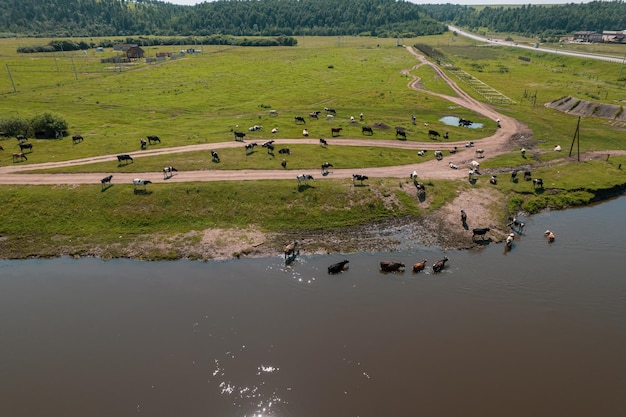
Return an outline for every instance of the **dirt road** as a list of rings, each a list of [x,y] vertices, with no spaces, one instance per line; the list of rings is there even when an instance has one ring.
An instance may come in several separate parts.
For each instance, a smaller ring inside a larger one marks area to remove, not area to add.
[[[355,169],[335,169],[328,178],[352,178],[353,174],[358,173],[373,177],[388,177],[407,178],[415,169],[422,180],[466,178],[468,163],[476,158],[475,149],[482,148],[486,159],[510,151],[514,146],[510,138],[517,137],[530,137],[533,133],[521,122],[497,112],[491,107],[474,99],[457,86],[458,85],[436,66],[428,61],[411,47],[406,48],[419,62],[413,69],[425,64],[431,66],[441,78],[446,81],[458,96],[450,96],[423,90],[425,92],[448,100],[456,105],[467,108],[495,121],[499,119],[501,126],[492,136],[475,141],[475,148],[465,148],[465,142],[416,142],[339,138],[327,139],[329,146],[369,146],[390,147],[418,151],[423,149],[432,150],[449,150],[456,146],[458,150],[457,154],[446,155],[442,161],[430,160],[425,162],[399,166]],[[26,171],[104,162],[116,163],[116,155],[103,155],[95,157],[59,162],[23,165],[15,163],[8,166],[0,167],[0,184],[31,184],[35,185],[56,184],[98,184],[102,178],[111,173],[44,174],[24,173]],[[302,171],[286,170],[222,170],[180,171],[172,177],[165,180],[160,172],[130,173],[114,173],[114,183],[132,183],[132,178],[144,178],[155,182],[237,181],[267,179],[294,179]],[[132,154],[134,158],[139,158],[174,153],[216,150],[243,146],[241,142],[225,142],[148,150]],[[298,144],[320,144],[318,139],[283,139],[275,139],[275,145]],[[419,79],[414,76],[408,85],[409,88],[420,89]],[[457,165],[460,169],[450,169],[449,162]]]

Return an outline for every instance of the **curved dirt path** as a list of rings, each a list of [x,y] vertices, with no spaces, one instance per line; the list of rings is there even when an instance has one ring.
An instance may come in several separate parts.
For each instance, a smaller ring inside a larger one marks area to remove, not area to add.
[[[456,154],[446,155],[442,161],[434,160],[398,166],[351,169],[334,169],[328,178],[352,178],[352,174],[359,173],[372,177],[386,177],[405,178],[415,170],[421,179],[456,179],[466,177],[469,162],[476,158],[475,149],[483,149],[485,158],[490,158],[509,151],[512,147],[510,140],[513,136],[525,135],[529,137],[533,134],[523,123],[497,112],[487,104],[477,101],[466,93],[452,80],[435,65],[431,63],[411,47],[405,48],[420,62],[413,69],[425,64],[431,66],[436,72],[455,92],[458,96],[450,96],[425,90],[424,92],[440,97],[458,105],[467,108],[495,121],[500,118],[501,127],[492,136],[474,141],[475,148],[465,148],[465,142],[416,142],[362,139],[336,138],[327,139],[329,146],[357,146],[388,147],[415,150],[450,150],[455,146],[459,149]],[[64,161],[24,165],[14,164],[0,168],[0,184],[29,184],[33,185],[62,184],[96,184],[111,172],[101,173],[50,174],[23,173],[28,171],[104,162],[115,163],[117,154]],[[125,173],[114,173],[115,183],[132,183],[133,178],[149,179],[155,183],[172,182],[267,180],[282,179],[294,179],[301,171],[275,169],[277,170],[219,170],[179,171],[172,178],[164,179],[161,172]],[[225,142],[148,150],[130,153],[133,158],[138,158],[175,153],[216,150],[243,146],[241,142]],[[275,139],[275,145],[294,144],[319,144],[319,139]],[[407,86],[414,89],[420,89],[419,78],[413,77]],[[456,170],[449,167],[450,162],[456,165],[460,168]]]

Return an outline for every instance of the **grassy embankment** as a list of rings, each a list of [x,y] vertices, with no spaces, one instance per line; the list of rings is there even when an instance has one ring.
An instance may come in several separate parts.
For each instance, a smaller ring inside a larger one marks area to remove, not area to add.
[[[449,109],[449,103],[405,88],[409,79],[399,73],[416,63],[394,40],[358,38],[302,38],[297,48],[254,48],[204,47],[204,53],[175,61],[152,65],[140,64],[117,72],[99,62],[100,52],[67,56],[16,56],[14,40],[1,40],[2,61],[9,65],[17,93],[8,82],[2,82],[1,115],[28,117],[48,110],[69,120],[71,134],[80,133],[87,139],[76,146],[67,140],[35,142],[35,150],[27,163],[64,160],[95,155],[137,152],[139,138],[154,133],[163,139],[162,147],[232,140],[232,130],[260,124],[266,129],[250,134],[250,140],[262,141],[271,137],[270,129],[278,126],[281,137],[300,137],[302,128],[293,122],[293,116],[332,106],[340,112],[332,124],[324,120],[306,123],[312,137],[329,137],[330,126],[344,126],[343,137],[362,137],[361,124],[351,125],[347,117],[364,112],[366,126],[376,122],[407,127],[409,140],[429,140],[424,122],[437,129],[449,131],[454,140],[474,140],[493,132],[492,122],[463,109]],[[193,230],[255,226],[271,231],[341,227],[398,216],[419,216],[448,202],[462,184],[438,181],[429,184],[427,204],[420,204],[393,180],[372,180],[368,187],[353,187],[345,181],[323,180],[300,193],[293,181],[154,185],[146,195],[134,195],[132,186],[116,185],[102,194],[100,186],[56,187],[34,186],[1,186],[0,206],[3,214],[0,245],[1,256],[56,255],[62,247],[69,253],[82,253],[95,246],[112,246],[133,242],[139,236],[154,234],[171,236]],[[531,166],[559,156],[549,152],[556,140],[566,149],[576,123],[575,118],[544,108],[541,103],[569,94],[589,95],[600,90],[607,99],[623,93],[623,84],[617,80],[617,65],[528,53],[531,63],[516,59],[521,52],[506,49],[497,53],[468,44],[440,49],[454,57],[454,63],[519,102],[515,105],[500,107],[501,111],[526,122],[534,131],[541,157],[520,161],[518,152],[484,162],[482,167]],[[534,211],[549,204],[556,207],[589,202],[597,189],[608,189],[626,182],[623,172],[615,168],[621,157],[612,157],[609,163],[598,162],[560,166],[558,174],[543,167],[533,172],[546,181],[546,191],[533,191],[531,184],[500,181],[499,187],[510,199],[511,211],[520,207]],[[171,164],[181,169],[277,168],[278,161],[260,152],[252,159],[233,149],[220,151],[223,163],[211,164],[209,155],[176,154],[151,158],[121,168],[115,163],[76,167],[66,171],[116,172],[147,171]],[[327,159],[342,167],[386,166],[416,161],[413,152],[385,149],[352,149],[330,148],[323,154],[317,146],[289,145],[296,151],[289,161],[289,169],[316,169]],[[581,150],[624,149],[623,130],[602,120],[585,119],[581,133]],[[485,124],[485,129],[465,129],[443,125],[437,120],[446,115],[465,117]],[[430,69],[415,70],[429,89],[450,93]],[[375,130],[374,139],[395,140],[393,130]],[[440,47],[450,42],[444,36],[418,40]],[[279,110],[278,118],[268,117],[269,108]],[[2,142],[3,147],[16,146],[13,138]],[[410,114],[416,114],[420,123],[411,126]],[[535,106],[527,96],[538,92]],[[149,55],[166,48],[146,48]]]

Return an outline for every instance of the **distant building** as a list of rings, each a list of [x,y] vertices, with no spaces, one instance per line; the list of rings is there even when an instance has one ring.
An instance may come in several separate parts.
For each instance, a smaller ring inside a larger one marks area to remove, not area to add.
[[[573,34],[572,42],[586,43],[602,42],[602,34],[598,33],[594,31],[578,31]]]
[[[137,47],[139,45],[135,44],[117,44],[113,46],[113,50],[116,51],[120,51],[125,52],[129,49],[133,47]]]
[[[137,59],[144,58],[145,54],[145,51],[141,48],[137,46],[133,46],[126,50],[126,57],[130,59]]]
[[[626,30],[621,30],[623,31],[603,31],[602,34],[602,42],[609,43],[626,43]]]

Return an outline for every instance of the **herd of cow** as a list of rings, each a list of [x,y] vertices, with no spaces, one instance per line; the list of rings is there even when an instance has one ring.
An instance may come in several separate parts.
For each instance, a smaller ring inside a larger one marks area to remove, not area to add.
[[[28,161],[27,153],[33,153],[33,144],[29,142],[25,135],[16,135],[20,152],[13,153],[13,162]],[[521,172],[525,181],[532,181],[534,188],[543,188],[544,184],[541,178],[532,178],[529,169]],[[140,139],[140,149],[145,149],[147,145],[161,143],[160,137],[154,135],[150,135]],[[474,181],[476,175],[480,175],[478,162],[472,161],[470,167],[469,176],[470,182]],[[296,177],[299,187],[308,186],[308,182],[314,178],[309,174],[301,174]],[[146,185],[153,181],[137,178],[132,181],[136,191],[140,188],[146,191]],[[133,156],[126,154],[119,154],[117,158],[119,166],[134,162]],[[356,185],[357,181],[362,187],[364,181],[368,179],[367,175],[359,174],[352,174],[352,182]],[[261,147],[267,149],[268,154],[274,155],[274,140],[270,140],[263,143]],[[171,178],[177,169],[171,166],[163,168],[164,179]],[[419,193],[424,194],[425,186],[417,181],[417,174],[414,170],[412,177]],[[396,138],[407,139],[406,131],[404,127],[395,127]],[[108,175],[101,180],[103,191],[110,187],[113,175]],[[474,228],[472,238],[479,236],[484,236],[490,228]],[[254,152],[257,142],[245,143],[245,151],[247,156]],[[324,176],[329,173],[328,169],[334,166],[327,162],[321,165],[321,171]],[[235,140],[242,141],[246,136],[246,132],[234,131]],[[331,133],[332,137],[340,135],[343,127],[331,127]],[[216,151],[211,150],[212,162],[218,163],[222,160]],[[434,139],[441,137],[440,133],[430,128],[427,135]],[[336,110],[329,108],[325,108],[329,120],[333,119],[336,114]],[[72,144],[80,143],[85,139],[80,135],[73,135]],[[301,116],[294,116],[295,123],[306,124],[306,119]],[[290,148],[282,148],[277,151],[282,155],[291,155]],[[362,133],[374,134],[372,127],[362,126]],[[309,114],[309,118],[317,120],[321,111],[314,111]],[[511,181],[517,182],[518,171],[514,169],[511,173]],[[483,149],[476,149],[476,157],[481,159],[484,155]],[[489,181],[492,185],[497,185],[497,175],[492,175]],[[262,126],[256,125],[247,130],[251,132],[262,130]],[[325,138],[319,138],[321,147],[327,147],[328,143]],[[444,154],[440,151],[436,151],[434,156],[438,159],[442,159]],[[288,160],[282,159],[281,166],[286,169]],[[277,116],[279,112],[272,110],[269,115]],[[472,147],[474,142],[468,142],[465,147]],[[451,168],[458,168],[455,164],[449,163]],[[444,133],[443,138],[448,139],[448,132]],[[522,156],[525,156],[525,148],[521,149]],[[419,155],[423,156],[426,151],[419,151]],[[350,117],[351,122],[355,122],[355,117]],[[464,120],[466,126],[471,122]],[[363,113],[359,117],[363,122]],[[449,153],[456,153],[456,148]],[[0,146],[0,151],[5,150]],[[276,128],[271,132],[277,132]]]
[[[384,260],[380,262],[380,272],[387,273],[404,272],[405,268],[405,264],[401,262]],[[328,267],[328,274],[337,274],[346,271],[347,269],[348,260],[342,260],[342,261],[332,264]],[[433,273],[438,273],[442,271],[449,260],[447,256],[443,256],[445,257],[435,262],[432,267]],[[413,264],[412,271],[415,273],[425,270],[427,260],[423,259],[422,261]]]

